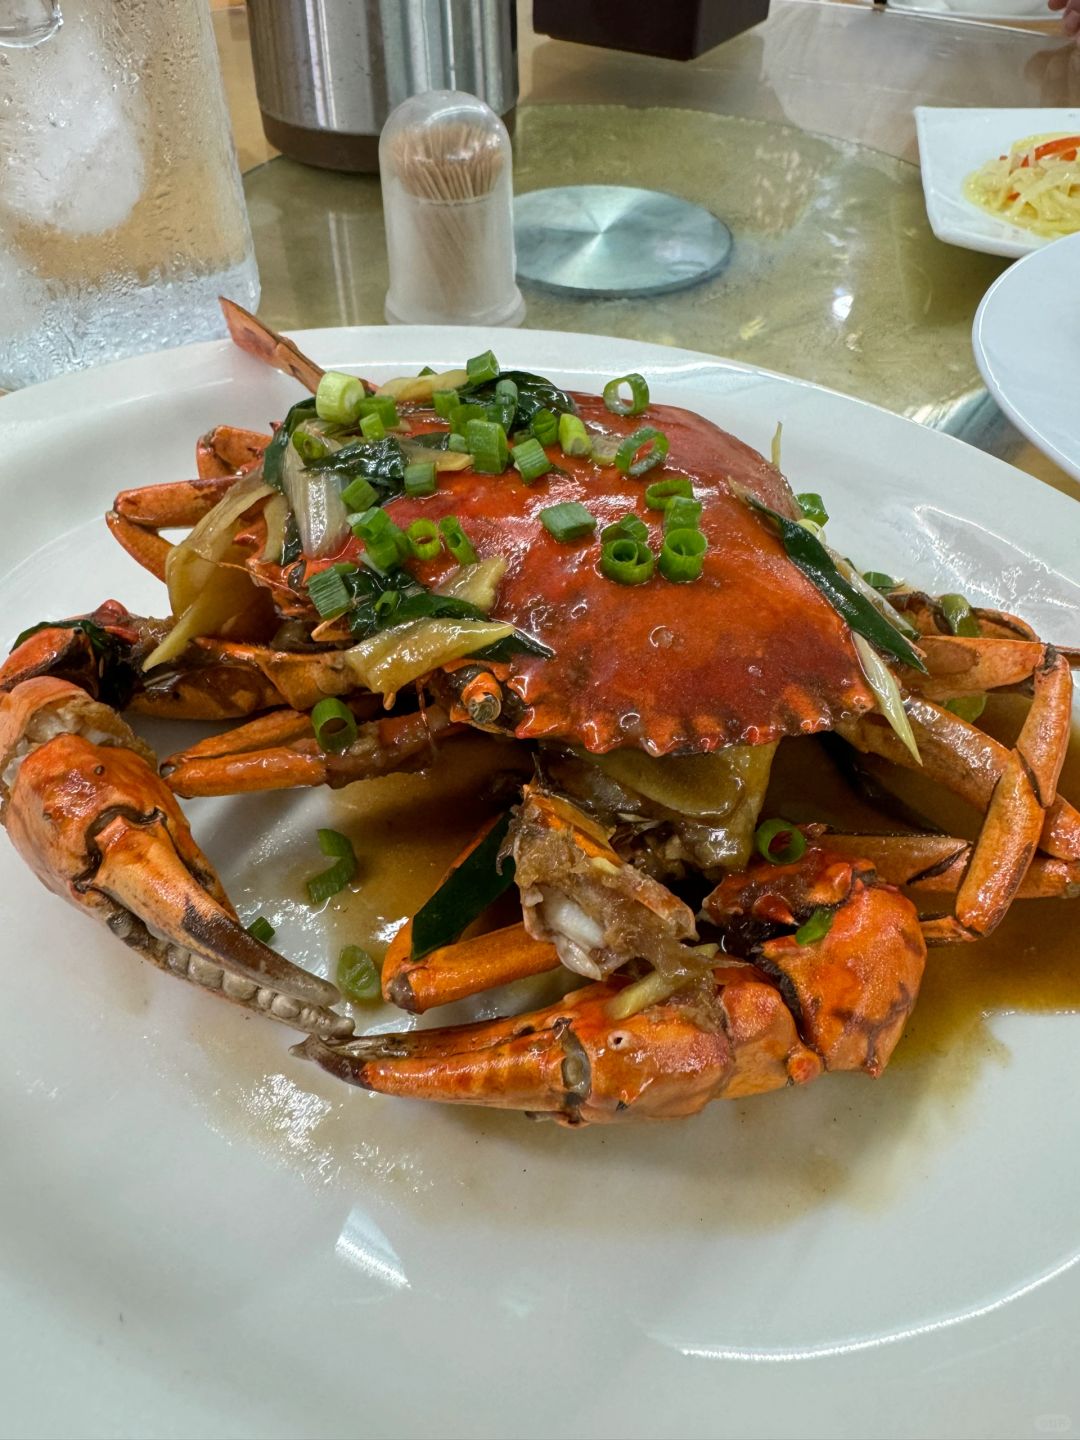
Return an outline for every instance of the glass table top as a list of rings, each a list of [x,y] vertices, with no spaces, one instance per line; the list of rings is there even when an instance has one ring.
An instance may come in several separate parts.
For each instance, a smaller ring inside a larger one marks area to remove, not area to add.
[[[684,346],[785,372],[853,394],[950,431],[1079,496],[1080,488],[1018,436],[986,394],[971,354],[971,324],[978,301],[1007,262],[942,244],[930,232],[923,205],[913,115],[914,105],[1068,105],[1080,102],[1080,54],[1050,24],[1032,31],[817,0],[774,0],[769,21],[687,64],[552,41],[531,32],[527,5],[520,6],[521,103],[514,140],[515,190],[522,193],[554,185],[606,183],[661,189],[703,205],[733,230],[732,259],[719,275],[683,292],[638,299],[578,298],[523,284],[529,327],[613,335]],[[242,10],[216,16],[263,286],[260,315],[277,328],[382,322],[387,269],[378,179],[316,170],[273,155],[260,133]]]

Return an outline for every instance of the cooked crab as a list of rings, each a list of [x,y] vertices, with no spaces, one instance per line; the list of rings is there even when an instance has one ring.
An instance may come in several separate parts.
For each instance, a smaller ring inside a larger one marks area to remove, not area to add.
[[[227,308],[235,339],[319,393],[268,436],[221,427],[198,443],[199,478],[121,494],[108,521],[125,548],[168,584],[172,615],[162,622],[131,616],[114,600],[73,621],[46,623],[23,635],[0,673],[0,799],[10,838],[42,879],[165,969],[310,1034],[299,1051],[349,1082],[395,1094],[517,1108],[568,1122],[692,1114],[713,1098],[747,1095],[811,1079],[826,1069],[882,1070],[917,998],[927,944],[976,939],[994,929],[1016,896],[1073,896],[1080,878],[1080,816],[1056,791],[1072,715],[1070,659],[1013,617],[866,581],[830,551],[776,466],[695,414],[645,402],[641,377],[631,377],[632,401],[566,394],[543,380],[490,365],[375,387],[324,372],[249,316]],[[418,1012],[527,976],[563,969],[591,982],[541,1011],[475,1025],[354,1039],[334,985],[300,971],[242,928],[174,797],[358,781],[395,770],[453,763],[455,737],[471,726],[530,749],[537,772],[511,813],[470,847],[428,906],[395,937],[381,971],[385,998]],[[759,819],[776,743],[826,731],[897,766],[914,766],[985,812],[974,844],[936,834],[853,836]],[[211,719],[256,718],[157,763],[116,711]],[[1024,687],[1032,698],[1015,746],[999,745],[967,718],[987,690]],[[477,934],[468,927],[512,877],[520,890],[521,923]],[[951,897],[948,912],[922,918],[899,887]],[[192,534],[174,547],[159,531],[186,524]]]

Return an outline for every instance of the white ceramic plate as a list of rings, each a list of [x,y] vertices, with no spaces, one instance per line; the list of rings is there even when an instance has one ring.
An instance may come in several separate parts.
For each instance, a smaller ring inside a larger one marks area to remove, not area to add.
[[[1018,257],[1051,244],[1048,239],[994,217],[966,198],[963,185],[967,177],[992,157],[1005,153],[1014,142],[1030,135],[1080,129],[1080,109],[968,109],[918,106],[914,109],[927,214],[934,233],[948,243],[991,254]]]
[[[1075,1103],[1079,1020],[1068,1014],[995,1015],[981,1045],[952,1044],[870,1082],[854,1075],[713,1110],[684,1124],[568,1132],[522,1119],[389,1101],[345,1088],[288,1054],[289,1031],[243,1015],[151,969],[40,887],[0,842],[0,915],[7,1014],[0,1064],[0,1388],[6,1434],[122,1436],[1005,1436],[1074,1433],[1080,1419],[1073,1347],[1080,1314],[1080,1106]],[[658,398],[694,407],[763,449],[782,419],[786,471],[830,502],[832,543],[865,564],[1025,613],[1047,635],[1080,644],[1079,511],[1073,502],[984,454],[889,413],[803,383],[675,349],[569,334],[383,328],[310,332],[297,338],[321,363],[381,376],[455,364],[493,344],[503,360],[587,389],[640,368]],[[118,487],[190,474],[192,438],[219,420],[260,427],[297,397],[297,386],[221,343],[181,349],[54,382],[0,401],[5,522],[0,534],[0,605],[5,639],[42,615],[74,613],[115,594],[135,608],[160,608],[160,590],[109,541],[99,517]],[[350,796],[322,793],[191,804],[192,822],[246,916],[268,908],[286,954],[325,969],[333,937],[291,897],[297,866],[311,870],[314,826],[348,819]]]
[[[1038,251],[1004,272],[990,287],[979,306],[973,325],[973,345],[977,365],[992,395],[1014,424],[1040,449],[1073,476],[1080,479],[1080,419],[1075,392],[1080,363],[1080,234]]]

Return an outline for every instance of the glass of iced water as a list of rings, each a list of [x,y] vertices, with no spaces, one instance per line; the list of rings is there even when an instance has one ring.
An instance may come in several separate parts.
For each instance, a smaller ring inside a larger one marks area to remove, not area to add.
[[[259,283],[222,86],[207,0],[0,0],[0,389],[23,386],[71,369],[225,333],[216,298],[222,293],[250,309],[258,305]]]

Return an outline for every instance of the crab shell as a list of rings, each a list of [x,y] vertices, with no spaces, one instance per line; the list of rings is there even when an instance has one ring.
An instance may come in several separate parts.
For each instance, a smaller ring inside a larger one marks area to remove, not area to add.
[[[655,405],[634,419],[612,415],[597,396],[574,395],[583,420],[623,436],[647,424],[663,430],[671,443],[666,465],[637,478],[548,447],[556,469],[528,486],[513,468],[495,477],[470,470],[440,473],[437,493],[423,498],[399,497],[384,507],[399,526],[457,515],[480,558],[500,556],[508,563],[491,618],[507,621],[553,650],[551,657],[518,653],[509,664],[508,686],[525,705],[515,732],[518,738],[556,737],[597,753],[631,745],[655,754],[708,752],[735,743],[758,744],[832,728],[837,721],[874,707],[846,624],[788,558],[778,537],[736,492],[736,486],[790,517],[801,513],[784,477],[756,451],[701,417],[681,408]],[[651,549],[660,552],[663,512],[645,507],[644,489],[660,476],[686,475],[704,506],[700,523],[709,545],[700,579],[680,585],[655,574],[644,585],[624,586],[604,577],[599,568],[602,528],[631,512],[647,522]],[[538,518],[543,508],[567,501],[582,502],[597,519],[597,531],[586,542],[560,543]],[[445,553],[434,561],[411,564],[418,579],[432,587],[447,577],[456,563]],[[427,412],[409,416],[415,434],[442,424]],[[343,552],[307,569],[358,557],[360,546],[352,540]]]

